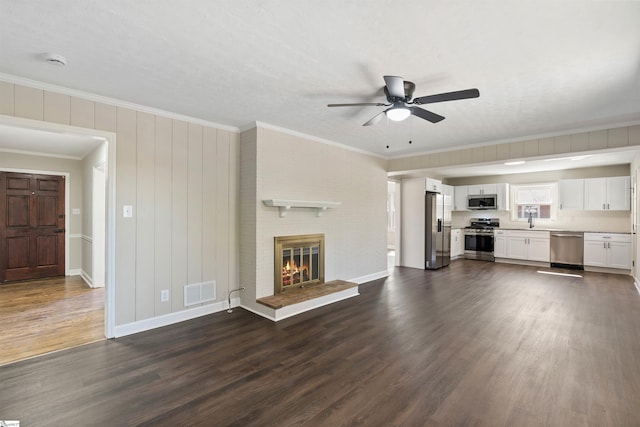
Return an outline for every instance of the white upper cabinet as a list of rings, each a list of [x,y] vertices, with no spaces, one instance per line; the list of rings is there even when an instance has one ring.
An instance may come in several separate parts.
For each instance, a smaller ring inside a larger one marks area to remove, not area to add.
[[[630,210],[631,190],[630,176],[624,176],[622,177],[611,177],[606,179],[607,191],[607,210]]]
[[[630,176],[624,176],[622,177],[592,178],[584,180],[584,210],[596,210],[600,211],[607,210],[620,210],[618,211],[630,210]]]
[[[480,185],[468,185],[468,195],[484,195],[497,194],[497,184],[484,184]]]
[[[510,210],[510,202],[509,195],[510,193],[509,188],[509,184],[505,183],[496,185],[497,203],[498,209],[496,210],[502,211],[506,211]]]
[[[444,212],[444,217],[445,223],[450,223],[452,219],[451,214],[453,207],[454,199],[453,201],[454,195],[454,187],[446,184],[442,184],[443,203],[445,207]]]
[[[560,180],[558,184],[559,192],[559,210],[584,210],[584,179],[570,179],[568,180]]]
[[[442,188],[443,183],[439,180],[434,179],[430,178],[426,178],[425,183],[425,190],[431,192],[435,192],[442,193],[443,189]]]
[[[468,195],[468,186],[454,186],[454,196],[453,211],[467,211],[467,203],[468,203],[467,199]]]

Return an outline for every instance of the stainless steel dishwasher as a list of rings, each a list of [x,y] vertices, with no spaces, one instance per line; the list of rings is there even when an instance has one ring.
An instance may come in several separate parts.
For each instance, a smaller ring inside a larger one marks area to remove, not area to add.
[[[583,232],[551,231],[551,238],[550,259],[552,267],[557,267],[583,269],[584,239]]]

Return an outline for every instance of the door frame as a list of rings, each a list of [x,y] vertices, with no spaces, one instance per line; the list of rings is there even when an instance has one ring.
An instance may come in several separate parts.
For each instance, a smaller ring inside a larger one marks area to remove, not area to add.
[[[106,274],[105,265],[105,258],[106,241],[105,237],[106,229],[106,180],[105,161],[92,166],[92,215],[92,281],[92,287],[104,287]]]
[[[105,286],[105,316],[104,333],[106,338],[115,338],[116,293],[115,288],[116,267],[115,263],[116,227],[116,133],[36,120],[10,116],[0,115],[0,124],[28,129],[92,137],[100,140],[107,144],[106,191],[106,225],[105,248],[105,271],[106,275]],[[68,230],[69,212],[69,198],[65,197],[65,229]],[[68,274],[68,243],[69,233],[66,233],[65,264],[65,274]],[[65,189],[67,196],[69,196],[69,178],[65,179]],[[61,172],[46,172],[52,175],[61,175]]]

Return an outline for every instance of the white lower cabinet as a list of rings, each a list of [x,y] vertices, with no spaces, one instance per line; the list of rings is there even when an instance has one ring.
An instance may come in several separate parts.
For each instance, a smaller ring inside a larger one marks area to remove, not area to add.
[[[451,259],[459,257],[464,254],[463,234],[461,229],[451,229]]]
[[[550,262],[550,233],[547,231],[534,231],[506,230],[506,258],[526,260],[531,261]]]
[[[499,258],[507,258],[507,230],[494,230],[494,257]]]
[[[631,235],[618,233],[584,233],[584,265],[589,266],[622,269],[631,269],[632,264],[631,260],[632,250]]]

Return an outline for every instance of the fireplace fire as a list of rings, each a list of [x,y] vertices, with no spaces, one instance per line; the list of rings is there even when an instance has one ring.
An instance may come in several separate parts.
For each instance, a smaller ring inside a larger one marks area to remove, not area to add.
[[[315,234],[313,235],[280,236],[274,237],[274,263],[275,267],[274,284],[274,294],[282,293],[288,289],[304,287],[308,285],[324,283],[324,234]]]

